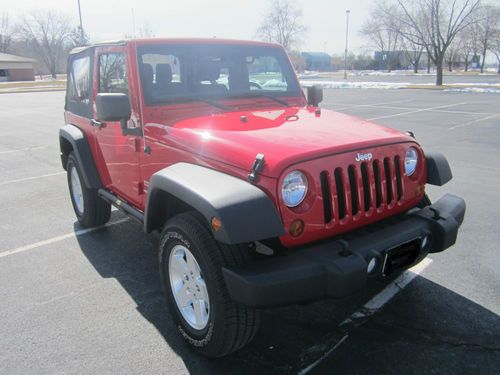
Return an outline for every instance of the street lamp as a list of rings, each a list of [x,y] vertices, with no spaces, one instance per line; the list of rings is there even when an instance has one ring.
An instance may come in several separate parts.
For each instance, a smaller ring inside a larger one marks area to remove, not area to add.
[[[349,22],[349,18],[350,10],[346,10],[346,40],[345,47],[344,66],[344,79],[347,79],[347,63],[348,45],[348,38]]]
[[[82,16],[81,11],[80,0],[78,0],[78,9],[79,13],[80,29],[80,44],[83,45],[84,45],[84,33],[82,21]]]

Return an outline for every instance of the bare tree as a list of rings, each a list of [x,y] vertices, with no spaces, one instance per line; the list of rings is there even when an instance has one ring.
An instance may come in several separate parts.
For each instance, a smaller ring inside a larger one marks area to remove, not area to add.
[[[258,38],[263,40],[280,44],[289,51],[300,43],[307,29],[302,23],[302,12],[293,0],[271,0],[269,13],[263,20],[256,33]]]
[[[80,26],[76,26],[78,27],[73,28],[70,33],[68,39],[69,43],[68,44],[68,50],[72,49],[72,48],[81,46],[85,46],[90,44],[90,38],[88,34],[84,31],[83,34],[83,41],[82,38],[82,34]]]
[[[405,55],[413,68],[413,73],[418,73],[418,70],[421,58],[423,54],[424,48],[422,45],[416,44],[411,41],[401,37],[401,47],[405,54]]]
[[[401,21],[405,27],[402,28],[403,36],[414,43],[421,45],[425,48],[431,61],[436,65],[436,85],[443,85],[443,67],[446,52],[455,37],[463,30],[474,22],[474,15],[477,11],[480,4],[480,0],[396,0],[396,1],[403,14]]]
[[[366,37],[381,53],[385,61],[388,72],[392,71],[396,66],[398,59],[397,50],[400,44],[401,36],[396,27],[392,24],[392,20],[382,18],[378,14],[378,9],[374,8],[369,18],[362,26],[360,33]]]
[[[19,32],[22,38],[31,44],[37,54],[54,79],[55,78],[61,58],[64,56],[68,40],[70,39],[72,29],[68,18],[64,15],[50,10],[44,11],[34,11],[23,17],[19,26]]]
[[[472,24],[459,33],[458,33],[456,37],[459,41],[459,46],[460,50],[458,52],[461,58],[464,62],[464,70],[467,72],[472,61],[474,56],[477,56],[479,48],[478,44],[477,29],[476,24]]]
[[[498,25],[498,26],[493,32],[492,38],[492,42],[490,46],[490,51],[496,56],[498,63],[497,73],[500,74],[500,25]]]
[[[479,45],[481,49],[481,63],[480,70],[483,74],[486,58],[486,54],[489,48],[489,44],[493,35],[494,30],[496,30],[500,21],[498,13],[500,8],[494,6],[488,5],[484,5],[478,9],[476,18],[477,34]]]
[[[455,38],[449,46],[446,51],[445,56],[445,61],[448,67],[448,71],[451,72],[453,71],[454,65],[458,62],[462,48],[461,41],[459,38]]]
[[[13,30],[10,24],[9,14],[6,12],[2,12],[0,15],[0,52],[4,53],[9,52],[13,41]]]

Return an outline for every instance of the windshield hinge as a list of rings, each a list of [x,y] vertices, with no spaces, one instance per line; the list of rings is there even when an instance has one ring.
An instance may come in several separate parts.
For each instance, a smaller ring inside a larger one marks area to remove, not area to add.
[[[256,155],[254,162],[252,166],[252,169],[248,176],[248,180],[253,183],[257,182],[259,178],[258,173],[262,171],[263,167],[264,167],[265,161],[264,162],[265,155],[260,153]]]

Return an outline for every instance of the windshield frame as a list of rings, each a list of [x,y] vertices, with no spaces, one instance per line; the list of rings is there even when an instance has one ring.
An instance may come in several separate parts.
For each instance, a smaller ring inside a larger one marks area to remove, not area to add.
[[[151,44],[138,44],[136,47],[136,53],[139,84],[141,88],[144,103],[146,107],[165,106],[196,101],[243,100],[247,99],[252,100],[252,93],[257,99],[261,93],[270,100],[277,98],[282,101],[286,102],[285,98],[303,98],[303,92],[291,63],[285,50],[281,47],[276,45],[240,44],[205,43],[198,42],[181,44],[175,43],[162,42]],[[148,54],[171,54],[175,56],[184,53],[183,58],[187,57],[193,59],[194,56],[206,53],[207,57],[211,54],[222,54],[225,50],[232,52],[236,51],[235,55],[244,56],[271,56],[275,58],[279,66],[282,79],[286,81],[287,86],[287,90],[255,90],[221,93],[216,94],[212,93],[205,94],[201,93],[194,93],[190,95],[183,94],[178,96],[165,99],[158,98],[152,98],[145,94],[147,90],[144,83],[144,74],[141,66],[143,65],[142,56]]]

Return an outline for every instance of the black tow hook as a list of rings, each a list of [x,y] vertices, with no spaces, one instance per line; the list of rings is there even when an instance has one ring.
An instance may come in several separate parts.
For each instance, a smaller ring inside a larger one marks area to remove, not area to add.
[[[429,209],[433,212],[434,216],[433,214],[433,219],[437,220],[441,218],[439,210],[433,207],[429,207]]]
[[[346,257],[352,255],[352,253],[349,246],[349,242],[343,239],[339,239],[338,242],[341,245],[342,249],[339,253],[339,255]]]

